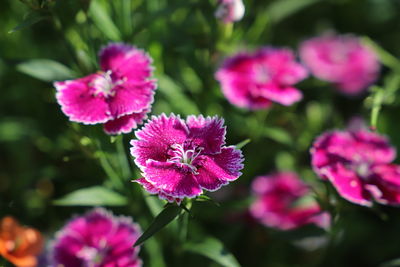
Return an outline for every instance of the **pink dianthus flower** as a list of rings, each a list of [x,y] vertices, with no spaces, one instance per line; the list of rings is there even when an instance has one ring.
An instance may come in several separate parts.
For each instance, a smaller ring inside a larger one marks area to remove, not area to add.
[[[151,59],[145,52],[127,44],[117,43],[112,43],[101,49],[99,54],[101,70],[96,73],[74,80],[60,81],[53,83],[57,90],[56,98],[61,107],[63,112],[68,116],[71,121],[87,124],[94,124],[103,123],[106,134],[113,134],[128,133],[145,119],[147,113],[150,111],[156,84],[154,80],[149,79],[152,71]]]
[[[132,222],[131,218],[122,216],[116,217],[111,213],[101,208],[97,208],[90,211],[83,216],[77,217],[71,220],[58,234],[52,246],[52,256],[51,261],[53,267],[61,266],[66,267],[113,267],[117,266],[122,267],[138,267],[143,265],[139,257],[138,259],[139,247],[132,246],[141,234],[138,225]]]
[[[216,78],[221,84],[222,91],[227,99],[233,104],[239,107],[251,109],[263,109],[267,108],[274,102],[288,106],[302,99],[302,93],[296,88],[292,86],[307,77],[307,71],[302,65],[295,61],[294,55],[292,51],[287,49],[269,48],[263,48],[253,53],[240,53],[226,60],[216,74]]]
[[[243,0],[218,0],[218,7],[215,13],[215,16],[219,19],[220,19],[225,23],[230,23],[241,20],[243,18],[245,11],[245,7],[242,1]]]
[[[291,230],[307,224],[313,224],[325,228],[329,226],[330,220],[330,216],[327,212],[323,212],[315,200],[310,195],[310,190],[308,186],[302,182],[296,174],[291,172],[283,172],[265,176],[260,176],[255,179],[252,184],[252,191],[256,198],[250,209],[251,215],[265,225],[269,227],[277,228],[281,230]]]
[[[322,179],[329,180],[333,185],[341,196],[349,201],[360,205],[371,206],[374,201],[384,204],[393,205],[400,205],[400,166],[390,163],[396,158],[396,150],[391,146],[386,138],[376,133],[371,132],[364,129],[350,131],[338,131],[328,132],[318,137],[311,148],[312,164],[315,171]]]
[[[322,80],[334,83],[339,90],[344,94],[353,95],[360,94],[372,83],[376,80],[380,69],[380,65],[376,54],[368,47],[361,43],[360,39],[351,35],[326,35],[313,38],[302,43],[300,47],[300,56],[305,65],[309,68],[313,75]]]
[[[135,162],[142,172],[143,177],[135,181],[142,185],[147,191],[171,202],[179,202],[185,197],[191,198],[201,195],[203,190],[214,191],[236,179],[241,175],[240,171],[243,167],[243,157],[241,151],[232,146],[224,146],[226,130],[223,119],[217,117],[189,116],[186,121],[172,114],[168,117],[164,114],[154,117],[140,130],[135,132],[137,139],[131,141],[131,153],[135,158]]]

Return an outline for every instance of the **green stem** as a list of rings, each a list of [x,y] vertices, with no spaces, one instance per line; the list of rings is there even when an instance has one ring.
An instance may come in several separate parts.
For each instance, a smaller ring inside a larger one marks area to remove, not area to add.
[[[105,153],[102,149],[100,141],[98,139],[92,138],[92,141],[93,139],[97,150],[94,157],[98,158],[101,166],[109,178],[111,180],[112,184],[116,189],[121,190],[125,187],[122,180],[119,174],[115,171],[108,158],[107,157],[107,153]]]
[[[122,177],[123,181],[126,181],[128,178],[131,172],[131,171],[128,159],[125,151],[123,139],[123,135],[117,137],[116,142],[115,141],[116,146],[118,161],[120,165]]]
[[[189,220],[191,207],[192,207],[192,203],[190,200],[186,203],[182,203],[184,204],[187,210],[186,212],[182,213],[182,214],[178,219],[178,225],[179,237],[179,241],[183,244],[185,243],[187,239],[188,229]]]
[[[269,113],[269,110],[261,110],[256,113],[256,116],[258,124],[258,128],[256,132],[255,133],[255,138],[256,140],[263,136],[264,134],[264,126]]]
[[[124,186],[119,176],[115,171],[108,160],[107,157],[106,153],[105,153],[102,151],[98,151],[96,154],[96,156],[99,160],[100,164],[105,172],[112,182],[113,186],[118,189],[122,189]]]
[[[372,128],[375,129],[377,128],[378,118],[379,114],[382,104],[384,96],[384,90],[380,88],[375,87],[376,91],[375,95],[374,93],[372,108],[371,112],[371,116],[370,123]]]

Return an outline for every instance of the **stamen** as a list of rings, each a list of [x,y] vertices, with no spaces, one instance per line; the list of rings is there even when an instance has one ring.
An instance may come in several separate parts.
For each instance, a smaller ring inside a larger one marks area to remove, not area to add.
[[[189,149],[185,149],[183,145],[179,144],[173,144],[171,147],[173,150],[171,154],[172,157],[167,161],[172,162],[173,162],[181,164],[184,166],[189,168],[194,174],[199,174],[197,173],[197,169],[193,164],[194,160],[200,155],[203,149],[204,148],[200,147]]]
[[[114,82],[111,76],[113,71],[109,70],[107,72],[101,73],[98,74],[98,78],[97,76],[90,85],[95,90],[94,94],[97,95],[101,95],[107,97],[116,95],[115,94],[115,90],[112,90],[117,86],[122,84],[127,80],[125,79],[126,78],[115,81]]]

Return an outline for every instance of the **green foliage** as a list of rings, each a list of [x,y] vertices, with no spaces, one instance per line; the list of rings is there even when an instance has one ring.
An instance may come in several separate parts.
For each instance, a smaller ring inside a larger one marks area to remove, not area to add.
[[[104,1],[102,2],[99,0],[92,0],[91,3],[89,10],[89,14],[100,31],[109,39],[113,41],[120,41],[121,39],[121,34],[119,30],[115,25],[109,15]]]
[[[207,257],[225,267],[239,267],[240,265],[235,258],[224,246],[219,240],[212,237],[206,237],[199,242],[189,242],[184,245],[184,249],[193,253],[196,253]]]
[[[68,194],[61,198],[53,201],[54,205],[61,206],[123,206],[127,204],[127,199],[123,196],[111,190],[101,186],[92,186],[94,187],[84,188],[80,189]]]
[[[18,64],[16,67],[17,70],[33,77],[40,80],[50,82],[59,80],[63,80],[70,79],[74,77],[74,72],[64,65],[58,62],[52,60],[46,59],[34,59]]]
[[[360,116],[368,124],[389,137],[395,147],[400,148],[400,127],[398,123],[400,75],[400,30],[400,4],[393,0],[244,0],[246,12],[242,21],[226,25],[214,18],[217,0],[4,0],[0,9],[1,32],[0,37],[0,86],[3,92],[0,101],[0,217],[11,214],[25,224],[37,227],[51,239],[62,224],[74,214],[81,214],[92,206],[107,206],[116,213],[131,216],[146,230],[136,243],[143,245],[140,255],[145,266],[157,267],[172,266],[242,266],[381,266],[397,266],[400,253],[395,240],[400,234],[398,209],[379,206],[373,211],[344,202],[330,185],[317,178],[310,165],[309,149],[315,137],[328,130],[344,128],[354,116]],[[52,81],[82,77],[98,70],[97,50],[111,41],[124,41],[145,50],[153,58],[154,78],[159,82],[151,114],[175,112],[183,117],[193,114],[216,115],[224,117],[227,127],[226,143],[242,149],[245,157],[245,168],[241,177],[218,191],[196,198],[193,207],[170,205],[165,206],[166,202],[144,192],[140,185],[130,180],[142,177],[129,154],[129,140],[135,138],[134,134],[108,138],[99,126],[70,123],[56,102]],[[227,56],[241,50],[250,50],[264,46],[287,47],[296,50],[303,40],[330,30],[364,36],[363,41],[377,53],[382,64],[381,76],[365,95],[349,98],[337,93],[333,86],[311,77],[298,85],[304,95],[302,102],[289,107],[274,105],[267,111],[249,111],[232,106],[224,97],[214,76],[216,70]],[[248,217],[248,207],[253,201],[250,186],[255,176],[286,170],[297,171],[310,184],[320,205],[334,214],[334,227],[327,231],[305,228],[283,233],[262,226]]]
[[[178,206],[174,205],[167,205],[154,219],[152,223],[150,225],[138,239],[135,243],[134,246],[138,246],[140,245],[159,231],[174,220],[182,211],[182,208]]]
[[[28,14],[27,14],[25,19],[20,23],[8,32],[8,33],[12,33],[34,25],[34,24],[46,19],[49,19],[49,16],[47,16],[41,13],[36,11],[33,11]]]

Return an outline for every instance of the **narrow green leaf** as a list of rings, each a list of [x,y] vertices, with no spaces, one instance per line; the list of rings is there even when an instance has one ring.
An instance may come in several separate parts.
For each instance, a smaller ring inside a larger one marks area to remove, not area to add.
[[[115,192],[103,187],[99,186],[92,187],[80,189],[69,194],[68,194],[60,199],[53,201],[53,205],[64,206],[121,206],[126,205],[127,201],[125,197]]]
[[[362,40],[363,43],[373,49],[378,56],[383,65],[384,65],[394,70],[399,71],[400,71],[400,60],[398,59],[380,46],[378,44],[368,37],[363,37]]]
[[[74,77],[74,72],[64,65],[55,61],[47,59],[35,59],[31,60],[18,64],[16,67],[17,70],[23,73],[43,81],[48,81],[63,80],[70,79]]]
[[[171,222],[180,214],[182,210],[181,207],[174,205],[168,205],[163,209],[144,232],[135,243],[134,246],[136,246],[140,245]]]
[[[45,20],[43,19],[51,18],[47,15],[45,15],[36,11],[32,11],[34,12],[29,13],[24,20],[15,27],[9,31],[8,32],[8,33],[12,33],[23,29],[33,25],[40,21]]]
[[[121,39],[121,34],[117,27],[116,27],[114,23],[107,12],[107,9],[97,0],[93,0],[95,1],[91,1],[91,4],[89,10],[89,14],[92,19],[101,32],[108,38],[114,41],[120,41]]]
[[[240,149],[247,145],[247,144],[251,142],[251,139],[246,139],[244,140],[234,146],[238,149]]]
[[[291,145],[292,143],[292,139],[290,135],[284,130],[279,128],[275,128],[269,127],[267,128],[265,128],[263,132],[264,136],[265,136],[279,143],[284,143],[282,144]]]
[[[212,237],[207,237],[200,242],[189,242],[184,245],[184,249],[187,251],[205,256],[219,264],[225,267],[236,267],[240,266],[236,259],[225,247],[219,240]]]

